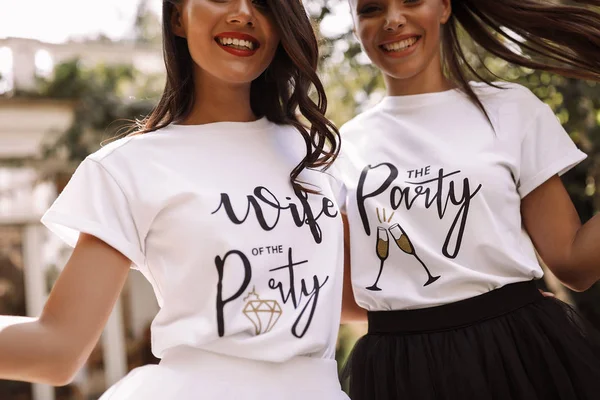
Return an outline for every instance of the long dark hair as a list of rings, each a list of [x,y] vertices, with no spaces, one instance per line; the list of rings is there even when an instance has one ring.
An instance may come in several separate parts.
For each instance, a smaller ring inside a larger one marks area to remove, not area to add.
[[[600,6],[600,0],[573,0],[569,5],[544,2],[537,0],[452,0],[452,15],[443,28],[442,41],[442,49],[445,74],[473,100],[486,115],[485,109],[469,84],[470,77],[474,77],[493,86],[489,79],[477,72],[469,62],[466,53],[459,40],[459,31],[461,27],[470,36],[472,40],[488,52],[513,64],[529,68],[587,80],[600,81],[600,10],[589,6]],[[521,49],[522,53],[513,51],[515,44]]]
[[[297,177],[305,169],[327,169],[335,159],[339,151],[339,131],[326,117],[327,101],[323,85],[316,72],[319,58],[318,43],[307,14],[301,2],[297,0],[266,0],[280,35],[281,41],[273,61],[266,71],[251,84],[251,107],[256,116],[265,117],[274,123],[294,125],[303,137],[306,148],[306,157],[289,173],[294,188],[310,192],[315,190],[304,187]],[[137,134],[150,132],[181,121],[189,114],[194,103],[193,60],[189,52],[186,40],[175,35],[171,25],[172,15],[179,0],[163,0],[163,53],[167,74],[165,88],[158,104],[147,117],[137,122]],[[308,122],[309,129],[298,119],[298,110]],[[308,93],[314,87],[316,100],[312,100]]]

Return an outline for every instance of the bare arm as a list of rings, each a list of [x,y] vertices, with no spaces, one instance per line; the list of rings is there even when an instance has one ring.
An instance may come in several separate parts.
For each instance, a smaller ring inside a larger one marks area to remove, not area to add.
[[[529,234],[541,257],[557,278],[567,286],[576,291],[584,291],[600,279],[600,215],[596,216],[582,226],[580,219],[572,202],[566,190],[559,177],[555,176],[533,191],[522,200],[521,211],[525,227]]]
[[[348,220],[346,215],[342,213],[342,217],[344,225],[344,266],[343,289],[342,314],[341,323],[343,324],[355,322],[367,322],[367,312],[356,303],[352,287],[351,274],[350,245],[350,241]]]
[[[54,287],[39,319],[25,319],[21,322],[13,323],[13,317],[0,317],[0,379],[28,381],[50,384],[56,386],[67,384],[84,363],[98,340],[125,283],[131,262],[119,252],[95,237],[82,234],[72,255]]]

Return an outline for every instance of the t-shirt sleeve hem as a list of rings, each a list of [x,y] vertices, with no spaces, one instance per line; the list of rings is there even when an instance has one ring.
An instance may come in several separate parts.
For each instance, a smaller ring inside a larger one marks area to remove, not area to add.
[[[61,213],[50,210],[42,217],[41,221],[47,228],[58,236],[70,246],[75,247],[80,233],[89,234],[103,241],[121,253],[132,262],[132,268],[139,270],[145,265],[145,257],[141,251],[137,249],[135,245],[131,243],[122,235],[115,231],[109,229],[94,221],[87,219],[77,218]]]
[[[533,177],[519,186],[518,190],[521,198],[525,197],[538,187],[555,175],[562,175],[570,170],[578,164],[587,158],[586,154],[579,150],[576,149],[565,156],[559,159],[538,173]]]

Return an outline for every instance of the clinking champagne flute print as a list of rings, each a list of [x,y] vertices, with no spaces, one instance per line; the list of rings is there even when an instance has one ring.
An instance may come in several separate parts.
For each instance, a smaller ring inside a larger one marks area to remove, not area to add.
[[[427,267],[419,257],[416,253],[415,249],[406,233],[399,224],[394,224],[388,229],[394,239],[398,247],[405,253],[414,256],[424,268],[428,276],[428,281],[422,286],[427,286],[433,283],[438,280],[441,276],[432,276],[432,275]]]
[[[385,260],[386,260],[389,254],[389,237],[387,229],[382,227],[378,227],[377,232],[376,253],[380,261],[380,266],[379,273],[375,282],[372,286],[366,288],[372,291],[381,291],[377,284],[381,276]]]

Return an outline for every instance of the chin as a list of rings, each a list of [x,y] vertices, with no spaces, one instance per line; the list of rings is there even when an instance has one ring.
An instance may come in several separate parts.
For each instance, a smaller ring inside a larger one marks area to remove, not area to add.
[[[250,84],[262,74],[260,73],[253,73],[247,70],[243,70],[227,68],[228,69],[222,69],[215,74],[215,77],[221,81],[233,84]]]
[[[427,68],[426,63],[412,62],[407,62],[405,63],[400,63],[393,65],[388,65],[391,63],[381,63],[380,66],[381,71],[386,75],[392,78],[399,80],[411,79],[419,75],[424,72]]]
[[[408,80],[413,78],[419,75],[422,70],[418,69],[411,69],[405,68],[401,69],[395,68],[397,69],[382,69],[383,73],[391,78],[398,80]]]

